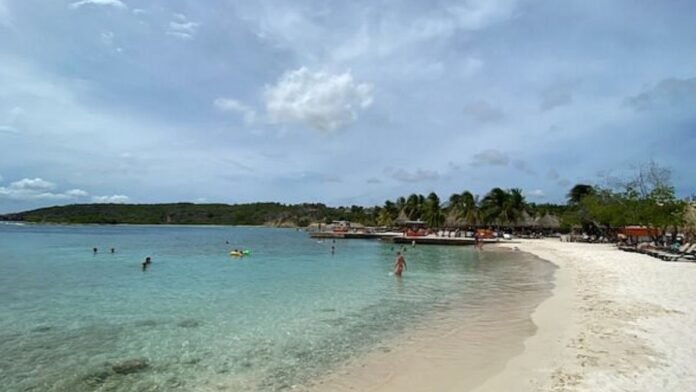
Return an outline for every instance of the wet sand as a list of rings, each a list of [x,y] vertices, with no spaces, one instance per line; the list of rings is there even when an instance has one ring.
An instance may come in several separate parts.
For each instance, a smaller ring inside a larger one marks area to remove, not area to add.
[[[432,314],[417,325],[370,353],[345,364],[326,377],[316,381],[300,390],[317,391],[458,391],[471,390],[504,369],[507,360],[523,352],[525,340],[535,334],[536,328],[531,318],[534,309],[551,295],[554,267],[532,255],[519,252],[509,263],[518,263],[509,267],[517,271],[511,273],[511,280],[493,282],[478,298],[465,297],[443,309],[434,309]],[[491,262],[486,258],[512,252],[507,249],[491,248],[482,255],[481,263]],[[529,274],[522,270],[537,269]]]
[[[482,323],[467,320],[455,309],[440,313],[440,324],[419,327],[402,337],[397,349],[373,353],[346,365],[325,379],[317,380],[313,390],[330,391],[512,391],[678,391],[695,390],[696,372],[690,363],[696,355],[696,342],[692,330],[696,324],[696,263],[667,263],[647,256],[619,251],[611,245],[562,243],[557,240],[529,240],[498,246],[530,253],[559,266],[555,272],[553,294],[539,301],[531,312],[513,298],[499,311],[505,318],[493,317]],[[493,246],[485,252],[495,251]],[[489,333],[481,333],[483,327]]]

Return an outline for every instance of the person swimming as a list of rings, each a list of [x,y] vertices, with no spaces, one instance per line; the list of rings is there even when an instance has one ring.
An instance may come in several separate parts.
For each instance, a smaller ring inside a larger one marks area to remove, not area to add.
[[[150,265],[152,261],[151,262],[151,257],[147,256],[149,257],[146,257],[144,262],[142,264],[142,270],[145,271],[149,265]]]
[[[403,272],[403,271],[407,269],[406,263],[404,258],[400,251],[395,254],[397,255],[396,260],[394,266],[394,275],[400,278]]]

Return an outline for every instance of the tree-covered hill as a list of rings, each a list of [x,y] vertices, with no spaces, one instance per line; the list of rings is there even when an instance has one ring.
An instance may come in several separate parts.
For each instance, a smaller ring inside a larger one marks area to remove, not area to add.
[[[44,208],[0,216],[0,220],[6,220],[47,223],[74,223],[129,224],[216,224],[239,225],[273,225],[304,226],[312,222],[322,222],[335,219],[351,219],[360,220],[350,209],[328,207],[322,204],[309,204],[287,205],[269,202],[231,205],[223,204],[202,204],[184,203],[162,204],[79,204]]]

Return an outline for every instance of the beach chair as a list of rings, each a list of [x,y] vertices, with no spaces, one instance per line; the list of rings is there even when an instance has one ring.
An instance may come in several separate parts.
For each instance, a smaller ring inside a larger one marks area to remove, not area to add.
[[[662,252],[657,256],[666,261],[677,261],[681,259],[688,259],[693,256],[693,253],[696,252],[696,244],[691,244],[687,243],[681,247],[676,251],[670,252]]]

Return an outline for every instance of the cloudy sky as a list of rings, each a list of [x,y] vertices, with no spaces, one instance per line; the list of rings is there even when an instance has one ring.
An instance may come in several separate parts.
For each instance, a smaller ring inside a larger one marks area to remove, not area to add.
[[[483,194],[493,186],[522,188],[531,201],[561,201],[572,183],[598,181],[603,175],[619,173],[651,158],[673,169],[677,191],[682,197],[696,192],[696,52],[695,3],[689,0],[654,1],[616,0],[607,2],[498,0],[368,1],[122,0],[0,0],[0,212],[74,202],[173,202],[321,201],[330,204],[373,204],[414,192],[436,191],[443,197],[467,189]]]

